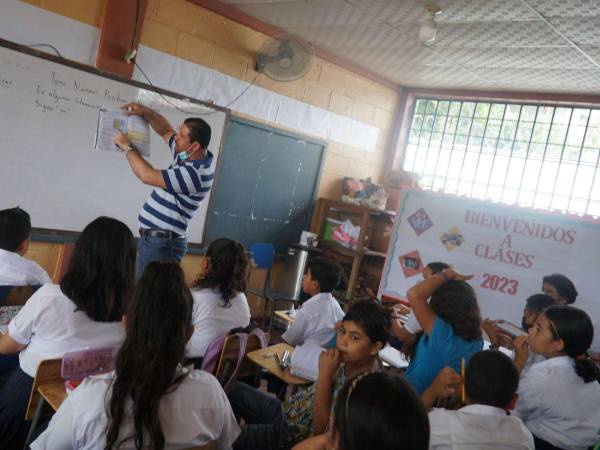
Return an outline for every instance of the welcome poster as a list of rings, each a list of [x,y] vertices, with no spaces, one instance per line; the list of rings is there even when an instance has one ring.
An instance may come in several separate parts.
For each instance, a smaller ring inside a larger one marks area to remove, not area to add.
[[[574,282],[579,293],[575,306],[587,311],[595,325],[594,350],[600,351],[600,221],[565,214],[547,212],[427,191],[405,189],[401,197],[380,288],[380,294],[404,299],[409,288],[421,280],[421,270],[430,261],[442,261],[450,264],[462,273],[475,275],[470,283],[476,291],[483,317],[508,320],[519,324],[526,298],[541,291],[543,275],[562,273]]]

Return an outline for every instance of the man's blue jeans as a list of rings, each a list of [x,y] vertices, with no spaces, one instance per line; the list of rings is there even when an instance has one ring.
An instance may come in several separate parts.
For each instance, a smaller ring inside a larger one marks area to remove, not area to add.
[[[136,276],[140,278],[145,268],[149,263],[154,261],[165,262],[180,262],[185,254],[187,249],[187,240],[183,238],[170,239],[165,237],[141,236],[138,240],[138,252]]]

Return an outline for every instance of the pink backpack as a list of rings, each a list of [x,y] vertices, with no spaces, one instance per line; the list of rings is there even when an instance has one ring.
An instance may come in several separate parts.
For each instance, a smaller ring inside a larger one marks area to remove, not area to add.
[[[219,380],[226,393],[237,377],[241,365],[244,359],[248,340],[251,335],[256,336],[259,340],[261,348],[267,347],[267,339],[265,334],[260,328],[256,328],[249,333],[239,332],[223,335],[216,338],[209,344],[202,361],[201,370],[215,374],[222,352],[225,340],[229,336],[237,336],[239,340],[239,351],[237,360],[234,368],[227,380]]]

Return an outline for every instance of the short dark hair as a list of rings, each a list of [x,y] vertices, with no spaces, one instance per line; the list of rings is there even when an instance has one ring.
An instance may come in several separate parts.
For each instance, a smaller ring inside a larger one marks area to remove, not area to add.
[[[381,341],[384,346],[387,342],[391,331],[391,315],[390,310],[372,300],[359,300],[351,303],[342,321],[352,321],[361,327],[373,343]]]
[[[192,117],[193,118],[188,118],[183,122],[189,129],[189,137],[192,142],[198,142],[202,149],[207,149],[211,139],[211,127],[207,122],[200,118]]]
[[[107,217],[99,217],[86,226],[77,240],[68,268],[60,283],[61,291],[76,305],[76,309],[82,311],[92,320],[98,322],[115,322],[121,320],[126,304],[133,290],[136,255],[136,247],[134,238],[128,227],[123,223],[115,219]]]
[[[547,276],[543,276],[543,284],[546,283],[551,285],[555,287],[559,295],[567,299],[567,304],[571,304],[575,302],[577,297],[578,293],[573,282],[569,278],[564,275],[555,273]]]
[[[419,397],[407,381],[400,377],[393,376],[382,372],[375,372],[349,380],[341,390],[336,402],[334,412],[334,424],[340,440],[339,445],[340,450],[427,450],[429,446],[430,428],[427,414]]]
[[[533,313],[538,314],[542,313],[545,309],[549,307],[557,304],[557,302],[554,298],[549,295],[545,294],[535,294],[527,298],[526,303],[526,308]]]
[[[21,243],[22,242],[30,237],[31,231],[31,226],[30,217],[28,213],[19,207],[1,210],[0,211],[0,249],[12,252],[16,251]]]
[[[311,260],[308,265],[308,269],[311,275],[311,278],[319,283],[320,292],[325,293],[331,292],[339,285],[341,276],[341,267],[335,262],[325,258],[318,257]]]
[[[450,268],[450,265],[446,263],[438,261],[428,263],[425,267],[425,268],[429,268],[432,274],[435,274],[443,271]]]
[[[480,404],[504,408],[508,406],[517,391],[519,382],[519,374],[517,369],[511,358],[499,351],[486,350],[474,354],[468,363],[466,368],[464,381],[466,394],[472,403]]]

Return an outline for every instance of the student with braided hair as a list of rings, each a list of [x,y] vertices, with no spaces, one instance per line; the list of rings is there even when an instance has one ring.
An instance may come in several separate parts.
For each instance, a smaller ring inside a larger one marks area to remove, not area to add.
[[[201,265],[199,273],[192,286],[193,306],[192,320],[195,330],[187,346],[186,353],[187,358],[202,358],[211,342],[216,338],[227,333],[234,328],[246,328],[250,322],[250,311],[245,292],[247,288],[247,280],[249,263],[244,246],[238,242],[227,238],[219,238],[211,243]]]

